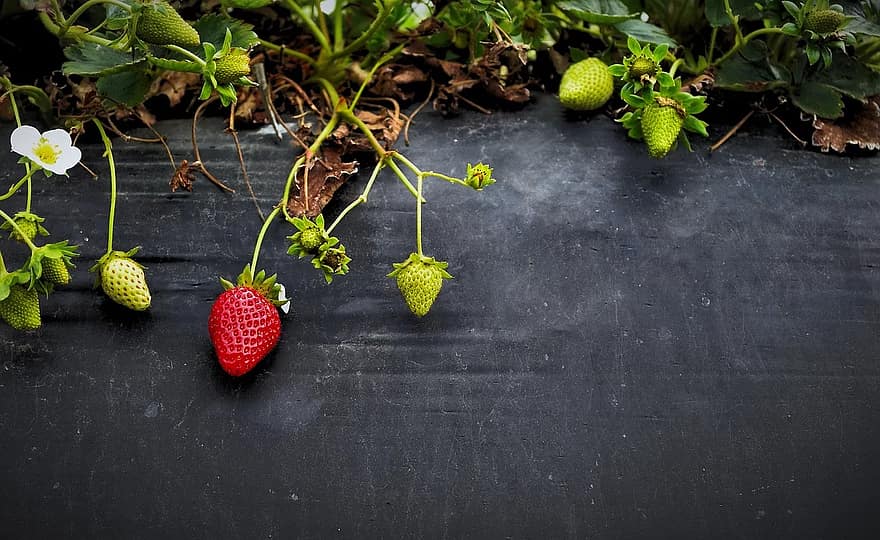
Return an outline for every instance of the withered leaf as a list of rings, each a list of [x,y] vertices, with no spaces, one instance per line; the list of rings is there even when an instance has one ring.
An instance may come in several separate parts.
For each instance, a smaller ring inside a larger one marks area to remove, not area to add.
[[[860,149],[869,150],[880,150],[880,96],[873,96],[868,99],[867,103],[861,104],[853,110],[848,110],[846,117],[833,121],[815,118],[813,122],[814,131],[812,137],[812,144],[818,147],[824,152],[831,150],[841,153],[845,153],[848,145],[857,145]]]
[[[298,217],[306,216],[310,218],[316,217],[350,176],[356,173],[358,169],[358,162],[343,162],[341,148],[336,146],[324,146],[320,157],[310,160],[306,166],[299,169],[297,173],[295,191],[291,196],[288,202],[288,210],[291,215]],[[308,175],[308,190],[303,189],[306,183],[306,170]]]
[[[165,71],[157,80],[157,86],[152,93],[166,96],[171,107],[179,105],[183,99],[188,89],[192,89],[197,87],[201,80],[201,75],[194,73],[171,71]]]
[[[417,83],[428,81],[428,77],[427,73],[417,66],[400,64],[390,64],[380,69],[374,76],[374,82],[371,87],[371,91],[377,95],[395,98],[404,101],[412,99],[415,94],[414,90],[409,90],[402,88]]]
[[[190,169],[190,163],[186,160],[182,160],[180,165],[173,174],[169,184],[172,192],[176,192],[179,188],[187,191],[192,192],[193,188],[193,184],[195,177],[193,173]]]

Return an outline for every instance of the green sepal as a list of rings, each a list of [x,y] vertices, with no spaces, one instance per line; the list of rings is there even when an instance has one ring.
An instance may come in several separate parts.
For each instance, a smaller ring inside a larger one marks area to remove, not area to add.
[[[52,291],[53,284],[41,279],[43,271],[42,262],[45,259],[61,259],[67,267],[72,267],[71,259],[78,256],[78,246],[69,245],[69,241],[65,240],[60,242],[40,246],[30,252],[31,254],[27,261],[20,270],[27,276],[28,289],[36,288],[41,292],[47,294]]]
[[[33,213],[25,211],[21,211],[14,214],[13,219],[15,221],[24,220],[32,222],[36,227],[37,234],[41,236],[49,236],[49,232],[42,224],[45,220],[45,219]],[[16,235],[15,230],[10,222],[5,221],[0,225],[0,229],[12,231],[10,233],[9,238],[14,239]]]
[[[497,181],[492,176],[493,168],[481,162],[474,165],[467,163],[465,184],[466,183],[475,190],[480,191],[485,187],[495,183]]]
[[[13,272],[7,272],[5,268],[0,268],[0,302],[9,296],[10,288],[14,285],[27,283],[30,278],[28,274],[20,270],[17,270]]]
[[[224,278],[219,278],[224,290],[228,290],[237,287],[248,287],[257,291],[274,305],[279,307],[289,302],[289,299],[285,299],[280,298],[281,292],[281,285],[276,283],[277,277],[277,273],[267,277],[265,270],[261,270],[254,276],[250,264],[247,264],[237,278],[235,285]]]
[[[97,260],[93,266],[89,268],[89,272],[96,273],[96,277],[94,287],[97,288],[101,286],[101,271],[106,264],[115,259],[120,258],[132,259],[132,257],[138,253],[141,248],[140,246],[136,246],[128,251],[109,251]],[[144,266],[132,260],[134,264],[143,269]]]
[[[434,258],[423,255],[413,252],[403,261],[399,263],[392,263],[394,270],[385,277],[395,277],[405,268],[411,264],[418,263],[424,264],[435,267],[440,270],[440,275],[445,279],[451,279],[454,277],[447,272],[448,263],[444,261],[438,261]]]
[[[352,259],[346,254],[346,250],[344,245],[338,243],[338,239],[334,237],[330,237],[330,239],[321,246],[318,253],[312,260],[312,265],[317,269],[321,270],[327,283],[331,283],[334,275],[344,275],[348,273],[349,269],[348,265]]]
[[[319,253],[321,246],[328,242],[330,238],[325,228],[325,223],[323,215],[319,214],[314,221],[307,218],[291,218],[289,222],[297,228],[297,232],[290,236],[285,237],[292,242],[287,251],[288,255],[295,255],[302,258],[308,255],[315,255]],[[319,244],[313,248],[303,245],[301,240],[304,232],[312,230],[317,230],[321,240]],[[339,239],[335,239],[337,243]]]

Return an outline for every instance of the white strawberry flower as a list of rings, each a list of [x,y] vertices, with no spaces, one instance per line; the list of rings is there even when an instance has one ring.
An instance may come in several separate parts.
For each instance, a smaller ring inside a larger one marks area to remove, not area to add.
[[[54,129],[42,133],[34,127],[27,125],[22,125],[14,130],[11,135],[11,143],[12,151],[27,158],[40,167],[55,174],[66,175],[68,170],[77,164],[81,158],[81,152],[77,147],[73,146],[71,138],[67,131],[60,129]]]
[[[283,284],[278,284],[280,288],[278,295],[278,300],[284,302],[281,306],[280,304],[280,309],[286,314],[289,312],[291,304],[290,305],[290,300],[286,295],[286,290]]]

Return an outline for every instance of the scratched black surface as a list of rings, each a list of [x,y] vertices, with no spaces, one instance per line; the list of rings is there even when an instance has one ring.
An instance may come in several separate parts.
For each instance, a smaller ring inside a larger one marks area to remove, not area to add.
[[[284,226],[271,229],[261,264],[277,272],[295,299],[277,350],[250,376],[234,381],[217,369],[205,325],[219,275],[234,276],[248,259],[259,223],[219,120],[208,119],[201,130],[203,159],[240,191],[229,197],[200,180],[194,194],[168,194],[169,166],[159,146],[115,142],[121,188],[115,247],[141,246],[155,300],[149,314],[129,316],[92,291],[87,268],[106,246],[107,167],[96,144],[84,146],[85,162],[102,175],[96,182],[81,170],[40,183],[35,204],[52,231],[83,246],[74,284],[44,302],[44,328],[31,337],[0,330],[0,499],[0,531],[8,538],[368,538],[878,538],[877,487],[880,479],[880,178],[877,158],[852,159],[801,151],[779,131],[756,125],[716,152],[677,153],[665,161],[652,161],[607,118],[567,120],[550,97],[521,112],[443,120],[427,112],[418,117],[407,154],[424,168],[461,174],[466,162],[491,161],[500,182],[481,194],[432,181],[425,211],[426,252],[449,261],[452,274],[430,316],[418,321],[409,316],[387,271],[413,247],[414,204],[394,178],[383,174],[371,198],[338,229],[354,260],[351,274],[327,286],[308,265],[285,256]],[[293,157],[291,148],[265,131],[241,133],[247,162],[262,208],[271,207]],[[188,123],[160,124],[180,159],[188,155]],[[17,174],[14,155],[0,151],[4,182]],[[366,182],[364,175],[341,191],[340,201],[351,201]]]

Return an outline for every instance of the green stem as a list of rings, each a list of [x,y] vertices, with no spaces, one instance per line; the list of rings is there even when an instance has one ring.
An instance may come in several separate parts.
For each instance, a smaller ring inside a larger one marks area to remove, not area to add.
[[[260,43],[264,48],[287,55],[305,62],[311,65],[315,65],[316,61],[309,56],[298,51],[284,47],[268,41],[261,39]]]
[[[417,179],[417,195],[416,238],[417,250],[419,257],[423,256],[422,241],[422,204],[425,202],[422,196],[423,184],[423,178],[420,174]]]
[[[718,27],[713,27],[711,34],[708,52],[707,53],[707,64],[711,66],[714,56],[716,42],[718,31]]]
[[[33,243],[10,216],[4,212],[5,211],[0,210],[0,217],[1,217],[10,224],[13,229],[19,236],[21,240],[25,242],[32,252],[38,249]]]
[[[340,1],[335,2],[333,14],[334,51],[338,51],[344,48],[344,38],[342,5],[344,4]]]
[[[263,240],[270,224],[281,211],[281,206],[276,206],[274,210],[268,215],[263,224],[255,244],[254,250],[251,262],[251,270],[255,275],[257,271],[257,263]]]
[[[389,1],[382,9],[366,30],[357,38],[348,45],[340,50],[335,50],[331,56],[331,59],[340,59],[356,51],[366,43],[376,32],[382,28],[382,25],[392,9],[395,7],[398,2],[393,2]]]
[[[130,12],[131,8],[129,5],[117,0],[88,0],[73,12],[61,25],[62,34],[66,33],[76,20],[92,7],[101,4],[105,4],[114,5]]]
[[[21,185],[21,181],[27,180],[27,189],[26,212],[30,212],[32,201],[32,189],[31,176],[39,167],[32,169],[30,161],[25,161],[26,176],[11,188],[8,193],[0,198],[0,200],[4,200],[14,194]],[[16,124],[20,128],[22,124],[20,114],[14,92],[16,89],[6,77],[0,79],[0,84],[7,88],[11,106]]]
[[[179,53],[185,56],[189,59],[203,67],[205,66],[206,62],[204,60],[188,50],[176,45],[170,44],[164,45],[164,47],[168,49]]]
[[[677,71],[679,67],[683,64],[684,60],[680,58],[674,61],[670,68],[668,72],[671,77],[674,78]]]
[[[769,35],[784,34],[781,28],[775,27],[770,27],[758,29],[744,36],[743,37],[737,25],[737,37],[734,46],[716,61],[714,65],[719,65],[730,58],[753,39],[762,35]]]
[[[327,234],[330,234],[346,215],[359,205],[367,202],[368,196],[377,177],[384,165],[383,161],[379,161],[374,168],[370,178],[360,196],[353,201],[344,209],[330,226],[326,230]]]
[[[423,177],[434,177],[439,178],[453,184],[460,185],[464,187],[470,187],[466,182],[460,179],[449,176],[439,173],[431,171],[424,171],[422,174]]]
[[[380,160],[386,156],[387,152],[372,133],[368,126],[349,109],[342,109],[339,112],[343,119],[355,125],[365,136],[373,149],[377,154]]]
[[[108,221],[108,230],[107,253],[112,252],[113,236],[116,206],[117,190],[116,173],[115,164],[112,152],[112,144],[104,129],[102,122],[97,118],[92,118],[93,121],[97,127],[105,147],[105,154],[108,160],[110,172],[111,189],[110,200],[110,205]]]
[[[63,38],[67,30],[62,31],[62,27],[53,21],[45,11],[40,11],[38,14],[38,18],[46,29],[58,38]],[[109,40],[85,33],[77,33],[77,39],[81,41],[96,43],[105,46],[111,46],[113,42]]]
[[[418,191],[407,178],[403,172],[390,156],[386,160],[388,167],[392,169],[400,180],[411,194],[418,200],[424,201],[421,197]],[[421,179],[421,175],[417,178]]]
[[[31,169],[28,165],[26,174],[18,181],[14,185],[10,187],[6,194],[0,196],[0,201],[6,200],[16,193],[19,188],[26,182],[28,182],[29,187],[30,185],[29,181],[33,174],[41,168],[35,166]],[[29,212],[29,205],[28,210]]]
[[[297,15],[301,20],[301,21],[312,34],[318,42],[322,50],[327,51],[332,51],[332,48],[327,38],[316,24],[294,0],[283,0],[282,4]]]

